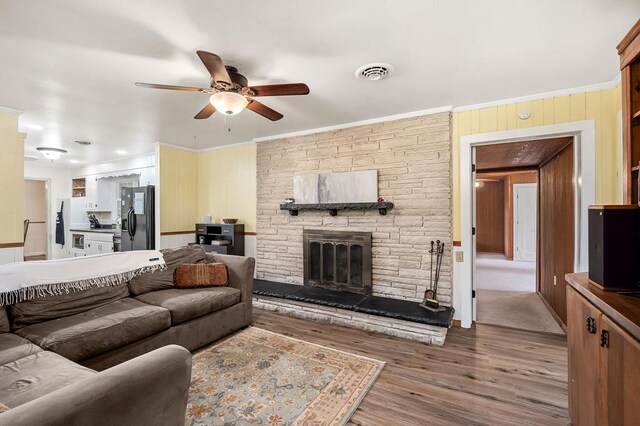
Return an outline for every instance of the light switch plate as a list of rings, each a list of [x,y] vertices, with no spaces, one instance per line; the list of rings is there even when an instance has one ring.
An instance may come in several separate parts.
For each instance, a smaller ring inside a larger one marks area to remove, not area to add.
[[[464,260],[463,253],[465,252],[461,251],[456,251],[455,254],[455,261],[458,262],[463,262]]]

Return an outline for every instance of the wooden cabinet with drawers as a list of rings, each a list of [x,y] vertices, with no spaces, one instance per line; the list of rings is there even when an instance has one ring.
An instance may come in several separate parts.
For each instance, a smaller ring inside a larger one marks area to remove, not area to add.
[[[572,425],[640,425],[640,298],[635,295],[625,295],[614,292],[605,292],[590,284],[586,274],[567,274],[567,333],[569,376],[569,409]]]

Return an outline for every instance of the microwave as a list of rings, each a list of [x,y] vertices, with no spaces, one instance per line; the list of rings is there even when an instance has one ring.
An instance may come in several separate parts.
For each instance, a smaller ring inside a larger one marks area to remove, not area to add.
[[[75,249],[81,249],[83,250],[85,248],[84,243],[84,234],[72,234],[72,247]]]

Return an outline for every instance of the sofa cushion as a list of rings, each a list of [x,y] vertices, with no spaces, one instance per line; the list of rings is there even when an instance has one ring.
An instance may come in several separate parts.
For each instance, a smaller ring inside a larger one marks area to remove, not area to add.
[[[133,278],[129,284],[130,293],[135,296],[153,291],[168,289],[174,288],[174,271],[179,264],[188,263],[198,263],[205,262],[206,254],[201,246],[186,246],[175,249],[166,249],[160,250],[163,254],[166,265],[166,269],[143,274]]]
[[[58,354],[44,351],[27,356],[6,364],[0,367],[0,400],[9,407],[13,408],[61,388],[72,383],[94,376],[96,372],[66,359]]]
[[[0,333],[5,333],[10,331],[10,325],[5,306],[1,306],[0,309]]]
[[[225,263],[212,263],[204,262],[199,264],[181,264],[176,267],[174,277],[174,284],[176,288],[203,288],[215,286],[226,286],[228,283],[228,275]]]
[[[41,351],[43,350],[26,339],[11,333],[2,333],[0,336],[0,365],[2,365]]]
[[[172,289],[152,292],[136,297],[140,301],[168,309],[171,313],[171,320],[173,324],[181,323],[225,308],[239,302],[241,294],[240,290],[229,287],[209,287],[211,288],[189,289]]]
[[[21,329],[16,333],[45,349],[55,352],[74,361],[79,361],[125,345],[167,329],[171,324],[171,316],[168,310],[160,307],[146,304],[132,298],[126,298],[86,312],[33,325]]]
[[[124,298],[129,295],[128,286],[125,284],[114,286],[92,287],[86,290],[76,291],[72,290],[67,294],[41,297],[34,299],[22,302],[9,306],[9,310],[11,314],[13,331],[26,326],[76,314],[90,310]]]

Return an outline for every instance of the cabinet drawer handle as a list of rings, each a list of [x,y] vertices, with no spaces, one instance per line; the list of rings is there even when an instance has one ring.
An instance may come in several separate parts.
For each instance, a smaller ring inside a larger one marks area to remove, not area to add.
[[[586,329],[589,334],[595,334],[597,330],[597,326],[596,321],[594,318],[590,317],[588,317],[586,321]]]
[[[609,334],[607,330],[603,330],[601,331],[600,340],[600,346],[604,348],[609,346]]]

